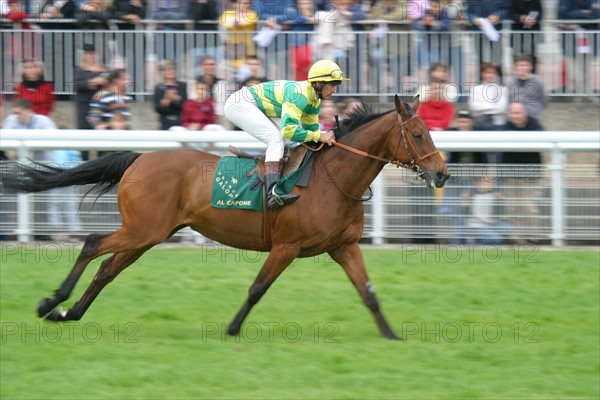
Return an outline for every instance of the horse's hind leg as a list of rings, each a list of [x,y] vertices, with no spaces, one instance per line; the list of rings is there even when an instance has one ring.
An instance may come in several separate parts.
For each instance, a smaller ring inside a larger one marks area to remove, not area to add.
[[[252,308],[260,299],[277,278],[285,269],[298,255],[298,249],[296,246],[284,245],[274,245],[267,259],[249,290],[248,298],[228,328],[229,335],[236,335],[240,332],[241,325]]]
[[[68,299],[74,287],[90,261],[98,256],[98,249],[100,242],[110,234],[92,234],[87,236],[83,248],[70,273],[60,287],[54,292],[54,296],[51,298],[43,298],[38,304],[38,314],[41,318],[47,314],[59,304]]]
[[[79,320],[84,314],[94,300],[104,287],[113,280],[116,276],[140,257],[152,246],[148,247],[115,254],[109,258],[103,261],[98,271],[94,277],[91,283],[79,301],[76,302],[68,311],[64,311],[60,308],[54,309],[51,313],[46,316],[46,319],[56,321]]]
[[[343,246],[329,253],[334,260],[340,264],[360,294],[368,308],[372,311],[377,324],[381,332],[386,338],[393,339],[398,339],[398,338],[385,319],[381,311],[373,289],[367,275],[362,253],[358,244],[354,243],[349,245]]]

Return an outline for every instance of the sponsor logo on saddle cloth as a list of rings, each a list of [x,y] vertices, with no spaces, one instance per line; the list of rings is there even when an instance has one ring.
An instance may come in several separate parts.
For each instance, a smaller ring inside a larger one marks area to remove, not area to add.
[[[212,192],[211,205],[216,208],[235,209],[245,209],[259,211],[263,211],[263,184],[259,179],[256,160],[252,159],[241,158],[233,156],[224,156],[219,161],[214,176]],[[301,166],[295,171],[283,177],[279,182],[276,191],[281,194],[286,194],[290,192],[294,185],[299,185],[303,174],[302,173],[308,163],[305,159]],[[307,158],[312,159],[312,154]],[[302,185],[306,186],[308,182]]]

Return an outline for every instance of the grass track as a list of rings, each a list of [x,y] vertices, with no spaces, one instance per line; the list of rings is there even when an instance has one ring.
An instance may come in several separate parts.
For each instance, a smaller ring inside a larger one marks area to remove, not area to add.
[[[228,251],[205,256],[199,249],[156,249],[147,254],[105,289],[81,321],[58,325],[35,318],[36,301],[51,294],[66,276],[77,253],[66,247],[3,245],[0,250],[1,341],[0,397],[5,398],[235,398],[393,398],[414,399],[447,398],[596,399],[600,397],[599,338],[600,290],[600,254],[596,251],[539,251],[533,248],[525,249],[438,248],[432,251],[407,246],[400,250],[365,250],[368,270],[384,312],[393,328],[405,337],[405,342],[387,341],[380,336],[369,313],[341,269],[325,257],[294,262],[250,314],[239,339],[224,335],[226,325],[239,309],[264,257],[257,253]],[[90,264],[67,307],[81,295],[100,263]]]

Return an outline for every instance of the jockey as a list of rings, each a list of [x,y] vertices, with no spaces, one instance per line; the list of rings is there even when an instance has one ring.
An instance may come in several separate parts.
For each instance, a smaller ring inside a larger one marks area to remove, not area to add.
[[[276,194],[275,187],[281,176],[281,160],[284,150],[285,140],[299,143],[306,142],[323,142],[331,146],[335,141],[334,132],[320,132],[318,120],[321,100],[330,99],[335,94],[340,83],[347,80],[339,66],[335,62],[327,60],[319,60],[310,68],[307,81],[288,81],[284,80],[270,81],[248,87],[244,87],[230,96],[224,104],[224,115],[234,124],[248,133],[267,144],[265,163],[265,184],[267,191],[267,206],[271,209],[277,209],[284,205],[295,201],[301,196],[289,194]]]

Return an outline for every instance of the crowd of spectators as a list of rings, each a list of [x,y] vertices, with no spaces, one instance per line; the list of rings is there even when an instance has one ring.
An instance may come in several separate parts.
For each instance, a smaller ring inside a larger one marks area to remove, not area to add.
[[[32,29],[28,17],[38,18],[35,23],[45,29],[56,29],[65,25],[52,23],[52,19],[73,18],[70,29],[157,29],[163,31],[177,31],[194,29],[206,36],[200,43],[194,45],[194,57],[211,56],[219,63],[228,65],[225,80],[234,81],[247,58],[259,56],[267,49],[271,55],[284,53],[289,62],[285,65],[272,65],[269,59],[265,68],[276,79],[304,79],[308,66],[317,59],[331,59],[344,67],[348,65],[362,65],[354,73],[356,82],[365,90],[403,88],[410,82],[420,82],[426,79],[425,73],[437,62],[449,65],[452,82],[461,86],[463,99],[468,89],[464,87],[467,72],[462,31],[481,32],[470,46],[469,62],[503,65],[507,48],[500,31],[504,28],[512,29],[509,40],[512,54],[528,54],[532,57],[534,74],[537,69],[537,45],[544,39],[540,33],[544,11],[540,0],[516,1],[472,0],[161,0],[150,2],[143,0],[79,0],[34,2],[25,0],[0,0],[0,15],[8,22],[22,23],[22,29]],[[558,19],[595,21],[588,24],[562,23],[559,28],[576,34],[561,36],[565,71],[560,93],[576,89],[581,80],[593,73],[591,62],[580,62],[579,58],[591,59],[597,56],[598,35],[586,35],[586,31],[598,29],[599,9],[598,0],[560,0],[558,4]],[[11,47],[22,46],[9,52],[19,60],[27,52],[27,58],[40,59],[42,55],[34,53],[35,45],[29,46],[28,41],[40,40],[30,35],[23,40],[13,37]],[[286,33],[285,44],[278,40],[258,43],[253,34],[262,29]],[[183,54],[164,54],[158,58],[173,58],[181,65]],[[411,35],[390,36],[386,33],[411,31]],[[361,31],[370,31],[367,40],[355,34]],[[187,90],[193,91],[191,80]],[[580,75],[576,68],[584,69]]]
[[[548,102],[546,83],[536,74],[539,64],[536,54],[543,15],[541,1],[371,0],[285,0],[267,2],[260,0],[167,0],[148,2],[144,0],[94,0],[46,1],[27,13],[21,0],[0,0],[0,12],[5,22],[18,23],[23,30],[33,30],[30,17],[38,17],[36,24],[45,29],[79,28],[85,31],[96,29],[130,30],[145,26],[165,31],[190,29],[189,20],[194,21],[193,29],[206,33],[215,32],[215,39],[194,50],[194,79],[179,80],[184,65],[178,57],[158,61],[160,79],[153,92],[156,127],[163,130],[184,129],[195,131],[232,128],[223,118],[222,107],[227,95],[234,88],[256,84],[274,78],[265,75],[271,61],[260,58],[260,45],[272,48],[290,60],[291,74],[277,78],[304,80],[314,59],[327,58],[344,65],[363,63],[386,66],[384,76],[351,76],[354,80],[384,81],[387,86],[399,89],[409,75],[418,80],[413,93],[419,94],[422,103],[418,111],[429,130],[542,130],[543,111]],[[127,69],[98,64],[97,41],[83,43],[81,62],[74,66],[73,78],[78,129],[131,129],[132,83]],[[14,85],[14,112],[3,122],[3,127],[36,127],[52,114],[57,98],[54,84],[46,79],[41,54],[36,54],[35,36],[13,33],[3,54],[20,60],[19,74]],[[462,199],[452,207],[461,207],[463,217],[455,221],[460,233],[455,235],[457,242],[465,239],[460,227],[470,226],[486,230],[485,236],[491,241],[503,240],[515,226],[535,223],[526,219],[500,223],[490,216],[491,204],[501,196],[526,197],[529,215],[536,215],[536,204],[521,177],[510,182],[513,192],[501,193],[484,181],[453,178],[449,183],[446,196]],[[599,29],[597,21],[587,24],[564,23],[560,28],[566,31],[577,29],[577,35],[561,36],[565,67],[577,56],[589,61],[598,56],[597,35],[587,35],[586,31]],[[467,92],[459,90],[464,69],[460,38],[455,30],[480,30],[485,33],[473,46],[474,58],[480,67],[480,83],[472,86]],[[446,155],[448,161],[455,164],[502,163],[540,165],[540,153],[517,153],[493,154],[461,152]],[[567,20],[596,20],[600,18],[599,0],[559,0],[558,17]],[[344,104],[325,100],[321,107],[321,129],[335,128],[337,113],[342,117],[358,100],[346,97]],[[502,42],[499,38],[504,20],[511,20],[513,32],[509,41],[515,55],[511,74],[503,77],[500,66],[504,60]],[[261,29],[290,33],[284,48],[276,41],[256,43],[254,34]],[[357,60],[354,49],[362,45],[354,33],[369,29],[368,60]],[[386,40],[386,33],[409,30],[415,38],[405,43]],[[56,159],[77,162],[79,155],[71,153],[56,154]],[[565,76],[562,86],[575,88],[578,76]],[[227,76],[220,76],[217,67],[225,59]],[[448,212],[447,204],[443,202],[438,212]],[[590,47],[587,51],[579,49],[584,42]],[[489,233],[497,228],[502,232],[494,236]],[[507,212],[518,216],[519,209]],[[410,70],[415,63],[420,70]]]

